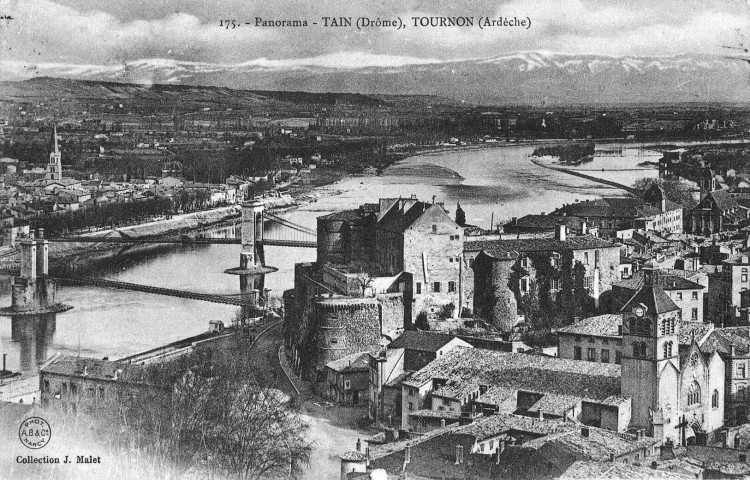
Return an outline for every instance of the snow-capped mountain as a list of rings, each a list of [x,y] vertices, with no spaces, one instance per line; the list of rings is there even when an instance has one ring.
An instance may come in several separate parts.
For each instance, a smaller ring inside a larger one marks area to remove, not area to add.
[[[40,76],[150,84],[157,83],[230,87],[243,89],[380,94],[430,94],[476,103],[553,104],[587,103],[716,102],[745,102],[750,100],[750,60],[706,55],[687,55],[648,57],[632,56],[577,55],[546,52],[523,52],[493,57],[451,61],[354,53],[342,53],[302,59],[276,60],[262,58],[235,64],[220,64],[162,59],[147,59],[111,65],[91,65],[52,63],[29,64],[10,60],[0,61],[0,79],[19,80]]]

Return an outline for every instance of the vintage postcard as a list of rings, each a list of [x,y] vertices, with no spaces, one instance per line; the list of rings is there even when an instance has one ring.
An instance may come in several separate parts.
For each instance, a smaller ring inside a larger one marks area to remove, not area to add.
[[[200,1],[0,0],[0,477],[14,480],[163,479],[515,479],[750,478],[750,2],[724,0],[558,0],[322,2]]]

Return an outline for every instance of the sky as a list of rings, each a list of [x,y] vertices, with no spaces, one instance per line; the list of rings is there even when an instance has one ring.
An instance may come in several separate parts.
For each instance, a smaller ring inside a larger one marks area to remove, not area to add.
[[[379,0],[355,3],[350,0],[289,1],[221,0],[0,0],[0,36],[2,43],[0,61],[27,64],[58,63],[88,65],[115,65],[143,59],[157,59],[226,64],[258,62],[281,66],[310,62],[326,66],[396,66],[406,63],[429,63],[462,59],[491,57],[518,51],[545,51],[615,55],[669,55],[685,53],[728,54],[723,45],[740,46],[748,29],[749,0],[532,0],[460,1]],[[303,20],[320,23],[323,16],[381,19],[401,18],[408,25],[403,31],[390,28],[326,28],[320,25],[305,28],[245,26],[243,22],[254,22],[257,16],[265,20]],[[531,28],[417,28],[410,24],[413,16],[519,17],[531,19]],[[219,26],[219,20],[234,19],[244,25],[231,31]]]

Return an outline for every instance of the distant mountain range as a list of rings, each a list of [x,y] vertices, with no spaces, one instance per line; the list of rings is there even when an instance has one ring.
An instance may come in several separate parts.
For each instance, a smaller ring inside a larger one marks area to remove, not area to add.
[[[115,65],[76,65],[43,63],[30,65],[8,60],[0,61],[0,79],[19,80],[41,76],[145,84],[162,84],[227,87],[237,89],[359,93],[369,95],[398,95],[403,94],[432,95],[478,104],[505,104],[546,105],[604,103],[619,103],[750,102],[750,61],[709,55],[685,55],[652,57],[628,56],[580,55],[543,52],[524,52],[493,57],[456,61],[423,60],[406,57],[367,57],[372,61],[354,61],[350,53],[345,56],[350,67],[331,56],[290,60],[274,60],[260,59],[232,65],[177,61],[169,59],[146,59]]]

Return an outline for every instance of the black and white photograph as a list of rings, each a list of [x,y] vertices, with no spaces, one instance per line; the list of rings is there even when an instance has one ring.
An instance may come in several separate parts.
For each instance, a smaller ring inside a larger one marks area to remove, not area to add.
[[[516,480],[750,479],[750,0],[494,0],[269,1],[246,0],[0,0],[0,478],[12,480]]]

